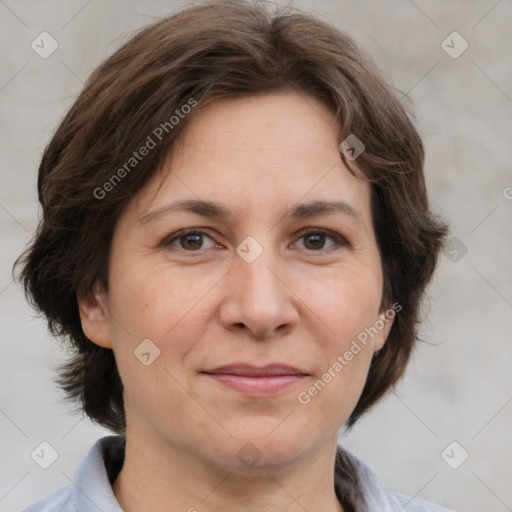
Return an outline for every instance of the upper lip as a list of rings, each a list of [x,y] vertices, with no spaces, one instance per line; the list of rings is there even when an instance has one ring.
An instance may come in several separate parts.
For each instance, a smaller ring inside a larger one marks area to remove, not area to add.
[[[307,375],[306,373],[294,367],[285,364],[275,363],[262,366],[258,366],[242,363],[233,364],[217,367],[213,369],[204,371],[203,373],[214,374],[223,374],[258,377],[261,376],[274,376],[297,375]]]

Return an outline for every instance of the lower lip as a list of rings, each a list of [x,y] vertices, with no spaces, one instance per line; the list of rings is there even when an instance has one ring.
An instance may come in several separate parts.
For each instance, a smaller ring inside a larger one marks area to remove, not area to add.
[[[307,376],[303,375],[264,376],[258,377],[244,376],[229,374],[205,374],[221,383],[231,388],[243,393],[257,395],[273,395],[288,389],[294,386]]]

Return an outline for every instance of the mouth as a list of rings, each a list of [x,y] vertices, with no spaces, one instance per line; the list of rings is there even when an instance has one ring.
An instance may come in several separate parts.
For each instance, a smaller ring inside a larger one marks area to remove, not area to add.
[[[235,364],[233,365],[228,365],[201,372],[209,378],[221,384],[244,394],[255,396],[265,396],[278,394],[295,386],[310,375],[289,365],[279,364],[272,364],[261,367],[245,364]]]

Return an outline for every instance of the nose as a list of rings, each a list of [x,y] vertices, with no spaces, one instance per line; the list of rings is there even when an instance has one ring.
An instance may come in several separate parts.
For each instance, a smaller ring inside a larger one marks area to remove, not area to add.
[[[265,248],[258,258],[250,263],[238,256],[225,278],[226,287],[225,297],[219,312],[221,322],[226,329],[239,332],[246,331],[255,339],[264,340],[280,336],[290,332],[298,322],[299,315],[297,305],[297,298],[293,291],[293,285],[283,263],[279,264],[277,257],[271,250]]]

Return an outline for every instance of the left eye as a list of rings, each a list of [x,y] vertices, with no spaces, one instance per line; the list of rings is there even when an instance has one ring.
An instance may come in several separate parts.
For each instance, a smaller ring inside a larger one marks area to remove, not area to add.
[[[341,237],[323,230],[314,229],[306,232],[302,234],[299,240],[303,239],[308,240],[307,244],[303,245],[309,245],[308,249],[312,249],[313,251],[317,251],[322,249],[326,249],[324,246],[326,242],[326,239],[330,239],[334,241],[330,248],[337,245],[342,246],[347,245]]]

